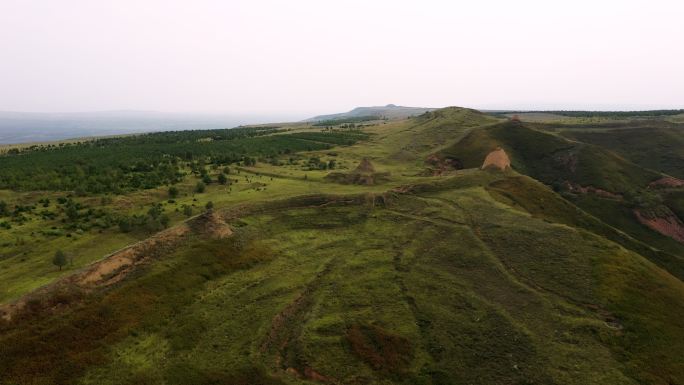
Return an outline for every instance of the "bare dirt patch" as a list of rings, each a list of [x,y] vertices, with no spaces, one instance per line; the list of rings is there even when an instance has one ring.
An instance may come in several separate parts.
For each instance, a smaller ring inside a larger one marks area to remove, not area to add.
[[[657,216],[651,215],[639,210],[635,210],[634,212],[639,222],[647,226],[657,232],[672,238],[684,244],[684,223],[672,212],[661,214]]]
[[[186,235],[190,232],[190,228],[185,224],[184,224],[165,230],[147,239],[112,254],[100,261],[95,263],[82,273],[78,274],[81,278],[76,281],[80,286],[108,286],[121,280],[133,270],[138,265],[143,263],[152,258],[159,256],[162,252],[169,251]]]
[[[117,251],[86,267],[49,285],[40,288],[28,294],[13,302],[0,306],[0,317],[9,321],[17,314],[25,310],[36,311],[40,309],[50,311],[55,311],[69,304],[59,301],[55,307],[53,297],[65,292],[80,294],[70,296],[70,298],[81,298],[84,294],[96,289],[107,287],[121,281],[140,266],[171,253],[192,233],[217,238],[222,238],[232,235],[232,231],[220,216],[213,212],[207,212],[191,219],[186,222],[158,233],[151,237]]]
[[[190,224],[195,232],[203,234],[213,238],[226,238],[234,233],[228,224],[224,220],[219,213],[212,210],[204,214],[196,221]]]
[[[384,172],[376,172],[375,168],[368,158],[364,158],[358,165],[355,170],[349,173],[335,172],[330,173],[325,177],[327,180],[342,184],[370,185],[374,185],[387,179],[390,173]]]
[[[413,358],[414,353],[413,348],[409,340],[405,338],[391,333],[375,325],[365,325],[355,324],[347,330],[346,338],[355,354],[368,365],[375,370],[389,374],[400,374],[407,371]]]
[[[673,188],[680,187],[684,186],[684,180],[667,176],[669,177],[664,177],[650,183],[648,187],[654,187],[659,188],[657,187]]]
[[[374,167],[368,158],[363,158],[362,160],[357,167],[356,166],[355,172],[360,173],[375,173],[376,171]]]
[[[443,157],[437,154],[432,154],[426,159],[426,163],[429,167],[424,174],[426,176],[439,176],[456,170],[460,170],[464,168],[463,164],[461,160],[453,157]]]
[[[510,160],[504,149],[499,147],[488,154],[485,159],[481,168],[482,169],[495,168],[493,169],[505,170],[511,167],[510,164]]]
[[[618,194],[591,186],[582,186],[578,184],[567,181],[565,181],[564,185],[567,190],[573,193],[580,194],[587,194],[591,193],[604,198],[617,199],[623,199],[622,195]]]

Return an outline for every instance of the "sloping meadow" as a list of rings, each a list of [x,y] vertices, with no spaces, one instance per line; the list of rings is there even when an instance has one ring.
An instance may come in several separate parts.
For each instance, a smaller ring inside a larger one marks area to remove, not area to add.
[[[1,383],[90,384],[219,384],[302,383],[310,381],[351,384],[379,383],[470,384],[539,383],[596,384],[668,383],[684,377],[684,368],[675,353],[683,351],[684,284],[639,255],[584,230],[538,217],[494,199],[484,187],[501,176],[479,171],[467,181],[458,179],[410,193],[388,193],[382,199],[314,200],[278,204],[227,218],[234,234],[224,239],[206,239],[199,235],[169,255],[160,258],[108,290],[99,291],[54,316],[39,311],[20,322],[3,324],[0,336]]]

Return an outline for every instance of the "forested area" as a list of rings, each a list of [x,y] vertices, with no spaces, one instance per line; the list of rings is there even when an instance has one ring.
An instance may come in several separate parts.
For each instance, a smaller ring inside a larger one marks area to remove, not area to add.
[[[14,151],[0,156],[0,188],[21,191],[41,190],[64,191],[74,191],[80,194],[91,194],[108,193],[118,194],[139,189],[146,189],[179,182],[184,176],[183,169],[197,162],[205,164],[228,165],[238,163],[254,164],[254,159],[272,159],[282,154],[325,149],[335,145],[349,145],[366,136],[357,131],[343,131],[281,134],[273,135],[277,131],[277,127],[245,127],[233,129],[166,132],[111,138],[105,138],[69,144],[33,146],[21,151]]]
[[[329,119],[320,121],[318,121],[312,125],[316,126],[332,126],[344,124],[362,123],[364,122],[384,119],[384,117],[372,115],[372,116],[345,117],[333,119]]]

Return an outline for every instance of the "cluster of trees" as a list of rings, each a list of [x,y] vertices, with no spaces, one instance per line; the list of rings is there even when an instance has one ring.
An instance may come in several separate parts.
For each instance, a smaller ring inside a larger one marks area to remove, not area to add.
[[[316,157],[311,157],[308,161],[307,165],[310,170],[315,170],[317,169],[322,170],[335,169],[336,165],[336,160],[332,159],[327,162],[320,160],[320,158]]]
[[[119,217],[118,224],[119,230],[125,233],[141,231],[151,233],[159,231],[168,227],[170,220],[169,216],[164,213],[164,207],[160,204],[154,204],[149,209],[146,214]]]
[[[35,146],[17,153],[0,155],[0,189],[74,191],[79,195],[110,193],[118,194],[134,190],[151,188],[180,182],[184,177],[183,167],[186,163],[201,160],[206,164],[223,165],[238,163],[253,165],[257,158],[273,158],[294,152],[326,149],[336,145],[350,145],[366,136],[359,132],[297,133],[293,134],[273,135],[275,128],[238,128],[227,130],[203,130],[156,133],[116,138],[109,138],[64,145]]]
[[[9,205],[4,201],[2,200],[0,200],[0,218],[5,217],[10,215]]]
[[[5,201],[0,201],[0,219],[6,219],[0,222],[0,228],[7,229],[11,229],[12,224],[21,224],[27,221],[33,216],[38,217],[44,220],[53,220],[58,219],[62,224],[59,230],[55,225],[50,229],[44,229],[39,232],[45,235],[62,235],[66,230],[68,235],[73,231],[87,231],[93,228],[105,229],[116,225],[116,216],[103,209],[93,208],[76,201],[71,197],[59,197],[54,203],[48,198],[39,199],[37,204],[21,205],[15,205],[12,209]]]
[[[121,217],[118,222],[119,230],[126,233],[134,231],[138,231],[155,232],[167,228],[170,222],[170,218],[165,213],[161,204],[155,204],[147,211],[146,215],[134,215],[130,217]],[[55,252],[52,259],[52,264],[58,267],[60,271],[65,266],[71,262],[65,253],[60,249]],[[183,204],[182,211],[185,216],[189,217],[193,215],[193,210],[191,206]],[[205,210],[213,210],[214,204],[210,201],[205,204]]]
[[[308,132],[291,134],[291,136],[308,141],[324,143],[336,145],[351,145],[361,140],[368,138],[368,134],[361,131],[334,131],[330,132]]]
[[[327,127],[345,124],[347,125],[369,121],[380,120],[384,118],[380,116],[376,116],[368,115],[370,116],[349,117],[347,118],[331,119],[319,121],[313,124],[315,126],[323,126]]]

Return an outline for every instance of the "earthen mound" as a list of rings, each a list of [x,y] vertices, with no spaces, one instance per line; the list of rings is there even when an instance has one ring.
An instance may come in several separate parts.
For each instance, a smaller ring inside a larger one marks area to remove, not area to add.
[[[487,155],[481,168],[483,169],[487,169],[491,168],[495,169],[504,170],[510,168],[510,160],[508,156],[504,150],[500,147],[491,152]]]
[[[460,159],[448,156],[441,156],[437,154],[432,154],[426,158],[425,163],[429,166],[427,170],[422,174],[425,176],[436,176],[443,175],[455,170],[460,170],[464,168],[462,161]]]
[[[375,173],[375,169],[374,167],[368,158],[363,158],[361,162],[359,164],[354,171],[354,172],[359,173]]]
[[[351,173],[333,172],[324,177],[328,180],[337,183],[344,184],[373,185],[383,181],[390,175],[386,172],[376,172],[374,167],[368,158],[363,158],[357,167]]]

